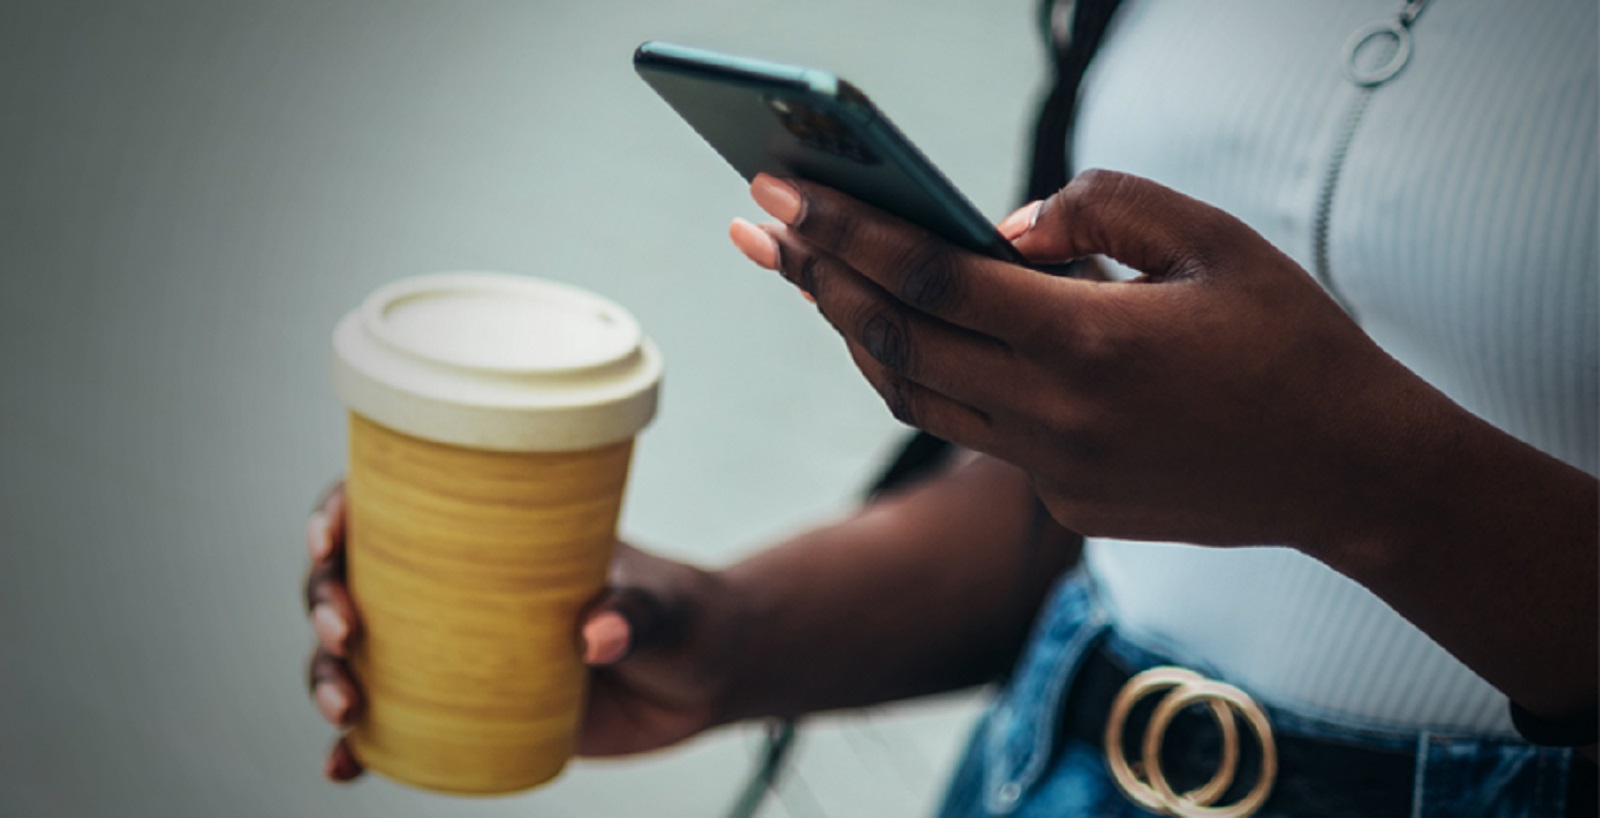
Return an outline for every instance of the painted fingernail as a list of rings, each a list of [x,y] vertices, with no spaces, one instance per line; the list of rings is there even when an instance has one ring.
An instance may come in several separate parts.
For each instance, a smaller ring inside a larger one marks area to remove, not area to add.
[[[758,174],[751,184],[750,192],[755,201],[764,211],[785,224],[792,224],[800,214],[802,202],[799,192],[790,184],[766,174]]]
[[[751,261],[759,266],[769,270],[777,270],[778,247],[773,237],[755,225],[741,218],[735,218],[729,228],[729,236],[738,249]]]
[[[339,685],[333,682],[319,682],[315,690],[315,700],[318,710],[325,719],[335,725],[342,725],[349,708],[349,700]]]
[[[996,226],[1000,233],[1008,240],[1014,240],[1032,229],[1038,217],[1043,201],[1039,200],[1025,205],[1014,212]]]
[[[307,526],[307,543],[313,561],[319,561],[327,557],[332,543],[327,530],[327,519],[325,513],[321,511],[317,511],[310,516]]]
[[[628,626],[622,615],[612,612],[596,615],[586,623],[583,630],[583,636],[586,648],[584,659],[585,663],[591,665],[609,665],[623,658],[628,646]]]
[[[328,603],[321,603],[314,608],[312,616],[314,630],[320,643],[329,650],[337,653],[343,650],[345,640],[350,630],[348,622]]]

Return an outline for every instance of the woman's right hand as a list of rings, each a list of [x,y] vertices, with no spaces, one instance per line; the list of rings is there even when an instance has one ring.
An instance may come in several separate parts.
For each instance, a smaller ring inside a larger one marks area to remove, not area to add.
[[[668,746],[721,723],[728,668],[734,656],[736,614],[724,581],[718,575],[618,543],[607,589],[588,607],[578,627],[583,661],[591,668],[587,705],[578,740],[579,756],[609,756],[642,752]],[[307,609],[318,642],[308,670],[312,697],[322,717],[343,731],[359,720],[363,702],[361,688],[346,659],[361,636],[360,614],[345,582],[346,498],[342,483],[331,491],[308,520],[307,543],[312,562],[305,590]],[[364,768],[342,735],[330,751],[323,770],[330,780],[347,781],[359,776]]]

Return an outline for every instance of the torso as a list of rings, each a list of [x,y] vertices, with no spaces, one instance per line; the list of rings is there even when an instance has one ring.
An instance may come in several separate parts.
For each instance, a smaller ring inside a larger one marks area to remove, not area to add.
[[[1328,273],[1332,288],[1371,335],[1400,361],[1464,406],[1505,431],[1592,474],[1600,467],[1600,311],[1597,307],[1597,10],[1592,0],[1518,4],[1480,0],[1433,0],[1414,25],[1415,51],[1402,73],[1374,91],[1355,134],[1329,214]],[[1319,190],[1356,89],[1339,70],[1342,46],[1356,28],[1398,14],[1399,0],[1212,1],[1127,0],[1085,84],[1075,151],[1079,166],[1116,169],[1149,177],[1237,215],[1310,270]],[[1123,631],[1203,658],[1266,700],[1378,721],[1480,732],[1510,732],[1503,697],[1366,590],[1298,552],[1275,548],[1214,550],[1159,544],[1092,541],[1086,558]]]

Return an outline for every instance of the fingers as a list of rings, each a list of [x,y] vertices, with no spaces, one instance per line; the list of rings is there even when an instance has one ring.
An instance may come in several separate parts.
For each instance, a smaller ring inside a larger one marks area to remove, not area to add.
[[[343,480],[330,488],[317,505],[307,522],[307,546],[313,564],[340,557],[344,546],[347,503]]]
[[[992,453],[997,441],[992,418],[978,409],[921,385],[884,366],[865,347],[846,339],[853,361],[884,401],[891,414],[902,423],[924,430],[935,436],[968,448]]]
[[[1039,301],[1053,279],[1025,269],[961,250],[921,229],[825,187],[800,180],[781,180],[762,174],[753,181],[750,192],[760,206],[814,247],[845,262],[905,305],[955,325],[996,337],[1005,337],[1020,323],[1038,315]]]
[[[346,656],[359,628],[359,619],[345,583],[345,557],[344,540],[346,505],[343,487],[340,483],[332,489],[309,519],[307,532],[308,546],[313,561],[304,588],[305,603],[320,647],[335,656]]]
[[[1002,392],[1011,350],[995,338],[958,327],[906,306],[840,260],[816,249],[783,226],[770,226],[768,233],[779,249],[772,257],[780,273],[811,296],[824,317],[850,342],[857,345],[887,371],[968,404],[979,406]]]
[[[332,781],[341,783],[353,780],[361,775],[364,771],[364,767],[355,755],[346,738],[340,737],[330,750],[324,766],[324,776]]]
[[[314,652],[308,667],[308,682],[312,697],[319,714],[328,722],[336,727],[347,728],[354,723],[362,703],[362,697],[346,662],[340,657],[320,648]]]
[[[347,656],[357,634],[359,618],[342,575],[334,566],[325,565],[313,570],[308,580],[307,595],[311,622],[319,647],[336,656]]]
[[[1088,170],[1037,207],[1029,220],[1032,224],[1012,240],[1017,249],[1031,261],[1058,262],[1100,253],[1158,279],[1197,273],[1213,249],[1224,246],[1228,236],[1246,226],[1217,209],[1144,178],[1102,170]]]
[[[639,587],[616,587],[605,591],[586,614],[580,632],[584,662],[592,666],[609,666],[645,652],[666,648],[678,643],[686,626],[681,612],[663,602],[656,594]]]
[[[583,646],[583,660],[585,664],[597,667],[612,665],[626,657],[631,647],[631,630],[626,619],[617,611],[605,610],[593,613],[583,625],[581,635]]]
[[[345,524],[347,503],[341,482],[335,485],[318,505],[307,522],[307,546],[312,562],[303,593],[318,645],[308,667],[308,684],[314,704],[323,719],[342,730],[353,724],[363,703],[360,691],[344,659],[356,634],[358,620],[345,583]],[[341,736],[330,750],[323,767],[324,777],[336,782],[350,781],[361,775],[364,769],[345,738]]]

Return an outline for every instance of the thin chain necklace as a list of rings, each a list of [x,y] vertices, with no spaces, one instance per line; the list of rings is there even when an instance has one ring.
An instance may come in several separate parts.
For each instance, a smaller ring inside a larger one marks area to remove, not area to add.
[[[1353,315],[1349,304],[1332,280],[1328,246],[1332,206],[1352,141],[1376,89],[1399,74],[1409,61],[1412,53],[1411,27],[1430,0],[1409,0],[1396,16],[1365,25],[1352,34],[1343,48],[1341,67],[1346,78],[1358,88],[1356,96],[1351,100],[1342,119],[1338,138],[1320,186],[1312,226],[1314,274],[1334,298]],[[1362,56],[1370,47],[1381,47],[1386,40],[1388,53],[1374,65],[1363,65]]]

